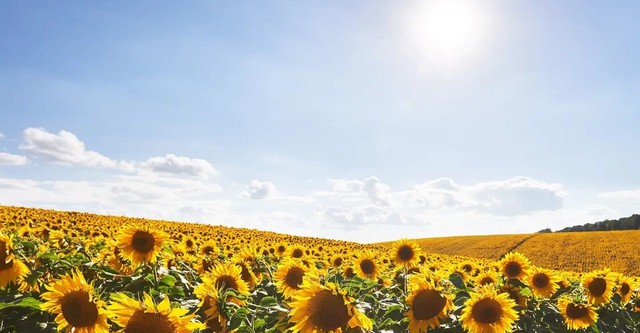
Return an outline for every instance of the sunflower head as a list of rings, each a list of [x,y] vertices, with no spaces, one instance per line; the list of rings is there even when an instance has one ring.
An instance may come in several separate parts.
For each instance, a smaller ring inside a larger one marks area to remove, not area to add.
[[[530,265],[529,261],[526,257],[521,254],[517,252],[508,252],[500,262],[502,269],[503,275],[508,278],[510,278],[522,280],[527,273]]]
[[[220,294],[224,294],[229,289],[233,289],[239,293],[240,295],[249,296],[250,292],[248,284],[242,278],[242,268],[232,262],[226,262],[215,265],[210,272],[202,277],[202,285],[206,286],[195,288],[216,289]],[[227,300],[242,306],[245,302],[245,301],[233,296],[229,296]]]
[[[623,277],[619,280],[617,288],[617,292],[621,297],[621,304],[625,305],[630,302],[633,294],[633,292],[636,288],[636,283],[631,278],[627,277]]]
[[[598,319],[598,315],[592,306],[588,304],[579,303],[565,297],[558,299],[558,308],[564,319],[567,328],[571,330],[575,330],[587,328],[595,323]]]
[[[163,232],[158,230],[152,229],[147,226],[138,227],[134,226],[126,229],[122,232],[118,238],[118,244],[117,244],[121,251],[121,255],[124,259],[129,260],[136,266],[146,263],[155,263],[165,240],[168,236]]]
[[[0,234],[0,289],[5,288],[9,283],[19,284],[22,280],[30,271],[28,267],[14,256],[13,249],[13,243],[12,238],[1,233]]]
[[[375,280],[380,273],[381,269],[381,265],[379,264],[378,259],[375,252],[371,250],[365,249],[366,250],[361,250],[355,254],[355,257],[353,261],[353,269],[356,274],[362,278]]]
[[[500,333],[511,332],[512,326],[518,318],[518,315],[513,308],[516,306],[515,302],[509,298],[507,294],[502,293],[498,294],[492,285],[488,285],[477,288],[477,292],[471,293],[471,297],[465,302],[461,318],[463,328],[472,333],[479,332],[487,332]]]
[[[310,269],[298,260],[290,259],[283,262],[274,275],[276,285],[285,297],[292,297],[301,287],[305,278],[308,278],[307,274]]]
[[[55,320],[60,330],[65,328],[69,331],[82,332],[109,333],[107,318],[104,308],[105,303],[93,297],[93,287],[87,283],[81,272],[77,271],[69,275],[63,277],[46,286],[47,291],[40,296],[45,301],[41,306],[42,310],[57,315]]]
[[[613,294],[614,281],[608,270],[599,270],[588,273],[582,277],[582,285],[585,290],[588,297],[588,301],[590,304],[597,305],[609,303]]]
[[[447,316],[453,307],[453,303],[450,297],[437,288],[431,280],[416,275],[410,278],[410,293],[405,302],[409,307],[409,311],[405,313],[409,320],[409,332],[425,332],[430,329],[440,326],[440,321]]]
[[[532,268],[527,277],[528,283],[532,291],[534,296],[541,298],[551,298],[553,294],[557,291],[558,287],[558,283],[560,279],[554,274],[547,270],[540,268]]]
[[[143,297],[143,301],[138,301],[121,293],[113,295],[108,309],[112,321],[123,329],[119,332],[127,333],[132,332],[179,333],[188,333],[198,329],[203,329],[204,325],[198,322],[193,321],[194,315],[186,315],[188,310],[177,308],[172,309],[168,298],[166,297],[158,304],[155,303],[150,295],[144,293]]]
[[[401,239],[396,242],[392,245],[394,262],[397,264],[407,267],[411,267],[417,264],[420,260],[420,256],[422,252],[420,247],[415,241],[406,239]]]
[[[292,329],[293,333],[301,332],[305,333],[309,332],[321,333],[340,332],[344,329],[351,328],[361,328],[367,330],[372,330],[372,321],[368,318],[355,307],[354,300],[348,296],[335,285],[331,283],[324,286],[316,282],[304,282],[301,290],[293,296],[294,300],[291,304],[292,309],[290,314],[291,320],[295,324]]]

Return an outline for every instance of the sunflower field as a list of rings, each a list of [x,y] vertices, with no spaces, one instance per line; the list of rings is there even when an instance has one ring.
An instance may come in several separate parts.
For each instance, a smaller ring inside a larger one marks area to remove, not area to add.
[[[416,242],[404,239],[385,246],[292,236],[246,229],[15,207],[0,207],[0,332],[69,332],[88,333],[121,332],[129,333],[256,332],[326,333],[331,332],[461,332],[482,333],[525,332],[640,332],[640,300],[638,279],[605,269],[582,273],[553,270],[535,266],[522,253],[510,252],[496,260],[480,259],[423,252]]]

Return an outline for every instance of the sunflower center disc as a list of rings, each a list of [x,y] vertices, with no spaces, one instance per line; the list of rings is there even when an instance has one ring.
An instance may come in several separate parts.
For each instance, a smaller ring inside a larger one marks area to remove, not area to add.
[[[333,262],[333,266],[336,267],[338,267],[342,265],[342,258],[336,258]]]
[[[567,305],[566,313],[567,311],[567,316],[572,319],[576,319],[581,318],[587,315],[588,315],[588,309],[585,307],[581,305],[576,305],[572,303],[571,303]]]
[[[137,310],[130,319],[124,331],[126,333],[146,333],[150,332],[155,333],[173,333],[175,330],[172,324],[165,315],[158,313],[144,313],[143,311]]]
[[[5,262],[8,256],[6,244],[4,241],[0,241],[0,271],[13,267],[13,260],[7,263]]]
[[[533,280],[532,278],[534,286],[538,288],[542,288],[546,287],[549,283],[550,282],[549,277],[545,274],[541,273],[537,273],[539,274],[534,275]]]
[[[346,326],[350,318],[347,307],[344,303],[344,298],[340,295],[334,295],[330,290],[322,290],[309,300],[311,309],[309,317],[314,326],[324,331],[332,331],[342,327]]]
[[[597,297],[601,296],[605,293],[606,289],[606,280],[602,278],[595,278],[589,283],[588,288],[591,294]]]
[[[360,266],[361,270],[367,275],[369,275],[373,274],[375,270],[375,266],[373,262],[371,260],[367,259],[361,261]]]
[[[88,327],[93,325],[97,322],[98,316],[98,312],[96,304],[89,301],[89,295],[84,291],[75,291],[65,296],[62,300],[62,312],[65,319],[72,327]]]
[[[400,247],[397,253],[399,258],[404,261],[408,261],[412,259],[413,259],[414,253],[411,247],[406,245],[405,245],[401,247]]]
[[[225,291],[230,288],[233,289],[237,290],[238,286],[234,277],[227,275],[222,275],[216,279],[216,283],[215,284],[216,288],[224,292]]]
[[[292,254],[292,257],[295,258],[301,258],[303,255],[303,251],[299,249],[295,249]]]
[[[519,263],[515,262],[509,262],[508,264],[507,262],[506,268],[505,270],[508,277],[515,277],[519,275],[521,273],[522,269],[521,265]]]
[[[499,302],[495,300],[491,299],[483,299],[478,302],[474,305],[472,309],[472,313],[474,320],[480,323],[485,324],[492,324],[498,322],[502,315],[503,311]]]
[[[285,281],[288,286],[295,289],[299,289],[300,284],[302,284],[303,276],[304,276],[304,272],[301,268],[297,267],[293,267],[289,269],[285,278]]]
[[[414,317],[418,320],[427,320],[431,318],[436,317],[444,308],[446,304],[446,299],[440,295],[440,293],[434,290],[423,290],[418,293],[415,297],[412,306],[413,313]]]
[[[490,277],[485,277],[480,281],[480,285],[487,285],[493,283],[495,283],[494,279]]]
[[[153,250],[155,244],[155,240],[152,234],[148,232],[139,230],[135,232],[132,238],[132,247],[138,252],[143,253],[147,253]]]
[[[207,246],[203,248],[203,252],[205,255],[209,255],[213,253],[213,249],[214,250],[212,246]]]
[[[620,289],[620,292],[622,296],[626,295],[630,292],[630,288],[629,284],[625,283],[623,283]]]

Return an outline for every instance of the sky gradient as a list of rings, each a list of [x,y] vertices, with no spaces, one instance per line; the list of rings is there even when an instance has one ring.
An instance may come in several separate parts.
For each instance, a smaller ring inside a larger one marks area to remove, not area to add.
[[[603,2],[591,1],[453,1],[474,13],[474,23],[453,49],[453,29],[430,25],[438,1],[318,1],[228,2],[194,1],[182,5],[168,1],[59,2],[9,1],[0,3],[0,204],[51,208],[226,225],[367,242],[409,237],[530,232],[628,216],[640,208],[640,134],[640,61],[640,4],[636,1]]]

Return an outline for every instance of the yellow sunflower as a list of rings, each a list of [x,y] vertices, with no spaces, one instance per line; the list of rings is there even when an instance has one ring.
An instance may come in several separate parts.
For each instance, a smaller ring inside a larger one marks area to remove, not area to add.
[[[237,265],[231,262],[216,264],[210,272],[202,277],[203,283],[195,288],[216,289],[221,295],[228,289],[235,289],[240,295],[250,296],[250,291],[248,285],[242,278],[242,269]],[[232,296],[229,296],[228,300],[239,305],[243,305],[245,301]]]
[[[549,271],[541,268],[534,268],[529,272],[527,280],[530,287],[534,296],[541,298],[550,298],[557,291],[558,287],[558,282],[561,280]]]
[[[222,333],[227,332],[228,319],[220,309],[220,305],[222,305],[227,301],[223,299],[220,299],[218,291],[213,285],[207,284],[202,284],[195,289],[194,293],[201,301],[198,306],[205,312],[205,324],[213,333]]]
[[[617,292],[621,297],[621,305],[625,305],[631,301],[632,296],[633,292],[636,288],[636,285],[632,279],[628,277],[622,277],[619,281],[618,283]]]
[[[405,304],[409,305],[409,311],[404,314],[409,318],[409,333],[418,333],[427,332],[427,329],[432,329],[440,326],[440,320],[444,319],[449,314],[453,307],[453,301],[424,277],[414,276],[410,279],[410,292]]]
[[[510,278],[522,280],[527,273],[530,265],[529,261],[526,257],[521,254],[517,252],[508,252],[500,262],[502,269],[503,275],[508,278]]]
[[[133,265],[138,266],[144,263],[153,263],[155,262],[164,242],[167,237],[165,233],[161,231],[152,229],[146,226],[138,227],[134,226],[126,229],[121,233],[118,239],[118,247],[120,248],[122,258],[131,261]]]
[[[286,298],[292,297],[300,288],[305,278],[309,268],[298,260],[289,259],[280,266],[274,275],[275,283],[277,287]]]
[[[465,307],[460,318],[462,322],[462,327],[470,333],[503,333],[512,331],[512,327],[519,316],[513,308],[516,306],[515,302],[509,298],[507,294],[502,293],[498,294],[492,285],[487,285],[477,289],[477,292],[471,293],[471,297],[464,303]]]
[[[590,304],[597,305],[609,303],[613,294],[614,281],[610,275],[608,270],[600,270],[598,271],[594,271],[584,275],[581,281],[588,297],[588,301]]]
[[[293,296],[294,301],[290,303],[292,309],[290,314],[291,318],[291,322],[295,324],[292,329],[292,333],[302,332],[303,333],[330,333],[328,332],[340,333],[349,328],[361,328],[365,330],[372,330],[372,321],[362,313],[355,306],[355,300],[348,296],[333,283],[328,283],[324,286],[316,282],[312,282],[306,281],[300,291]]]
[[[394,263],[407,267],[411,267],[415,265],[419,262],[421,253],[422,252],[420,247],[415,241],[406,239],[401,239],[396,242],[392,245],[394,256]]]
[[[567,328],[571,330],[575,330],[587,328],[597,322],[598,316],[594,309],[591,305],[587,304],[576,303],[568,298],[560,298],[558,301],[558,307],[565,321]]]
[[[304,246],[298,245],[293,245],[289,250],[289,257],[297,259],[302,259],[304,256],[305,258],[306,252]]]
[[[204,255],[205,256],[216,256],[219,251],[218,247],[217,247],[215,242],[211,241],[206,241],[201,245],[199,250],[200,254]]]
[[[64,276],[60,279],[46,286],[47,291],[40,296],[45,302],[41,305],[41,309],[57,315],[55,319],[59,331],[85,333],[109,333],[109,328],[107,321],[107,316],[104,308],[105,303],[93,297],[93,286],[88,284],[81,272],[77,271],[69,275]]]
[[[355,273],[359,276],[366,279],[376,280],[381,268],[374,251],[365,249],[360,251],[356,253],[353,263],[353,268]]]
[[[192,315],[186,315],[188,310],[180,308],[171,308],[169,298],[165,297],[162,302],[156,305],[150,295],[144,293],[144,300],[140,302],[121,293],[118,293],[113,296],[108,309],[112,321],[122,328],[120,331],[125,333],[134,332],[161,332],[190,333],[198,329],[204,329],[204,325],[198,322],[191,320],[196,316]]]
[[[477,286],[481,286],[491,284],[497,285],[498,283],[498,277],[497,273],[491,270],[487,270],[481,273],[474,279]]]
[[[12,238],[0,233],[0,289],[5,288],[10,283],[18,284],[30,271],[28,267],[14,256],[13,249],[13,243]]]

